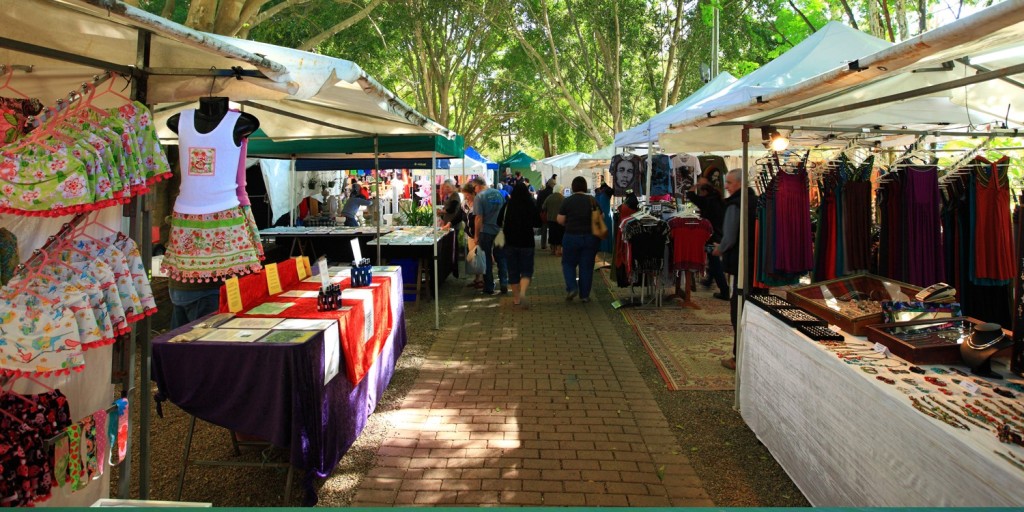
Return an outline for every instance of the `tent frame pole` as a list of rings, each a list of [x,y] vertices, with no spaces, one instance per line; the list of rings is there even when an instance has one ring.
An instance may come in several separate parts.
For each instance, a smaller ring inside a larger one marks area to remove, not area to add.
[[[432,267],[433,275],[432,282],[433,286],[435,318],[435,329],[439,329],[439,297],[438,292],[439,288],[438,267],[438,249],[437,230],[438,226],[437,217],[437,204],[431,204],[432,218],[432,222],[431,235],[433,255],[432,259],[433,263]],[[432,156],[431,177],[430,181],[431,185],[434,189],[431,194],[431,199],[437,198],[440,203],[439,188],[436,184],[436,174],[437,154],[435,151]]]
[[[140,390],[139,397],[140,409],[139,422],[140,428],[139,445],[140,449],[139,466],[139,497],[144,500],[149,498],[149,488],[151,473],[151,461],[150,434],[151,422],[150,403],[152,399],[151,392],[151,369],[152,347],[151,341],[152,317],[148,316],[136,325],[135,336],[140,352]],[[148,193],[139,197],[140,210],[136,211],[141,228],[139,243],[145,268],[148,272],[152,266],[152,204]],[[140,29],[137,41],[137,65],[144,70],[149,67],[151,54],[152,32]],[[132,83],[132,97],[143,103],[148,102],[147,91],[148,73],[140,73]],[[130,484],[130,477],[125,479],[123,473],[120,477],[122,482]],[[120,486],[122,491],[126,491],[127,486]]]
[[[736,349],[735,360],[736,364],[735,381],[734,407],[738,412],[740,408],[740,396],[742,368],[741,357],[743,345],[743,328],[742,317],[745,298],[749,291],[745,284],[749,278],[746,273],[748,251],[752,248],[747,246],[748,234],[750,229],[747,212],[750,199],[748,192],[749,158],[750,126],[745,126],[742,130],[742,156],[740,198],[740,225],[738,245],[739,255],[735,287],[733,294],[736,299],[736,311],[735,343]]]
[[[376,231],[376,264],[381,266],[381,247],[380,243],[382,215],[381,210],[381,204],[379,194],[379,136],[374,134],[374,168],[373,172],[374,182],[374,193],[377,212]]]

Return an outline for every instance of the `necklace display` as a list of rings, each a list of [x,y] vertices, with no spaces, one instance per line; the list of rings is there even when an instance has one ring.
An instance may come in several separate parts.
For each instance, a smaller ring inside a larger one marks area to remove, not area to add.
[[[984,425],[964,415],[945,403],[941,400],[935,398],[931,398],[931,402],[943,408],[964,420],[983,430],[987,430],[991,431],[991,429]],[[922,400],[928,402],[928,397],[922,397]]]
[[[943,422],[955,428],[969,431],[970,429],[967,425],[941,408],[924,403],[922,399],[911,396],[910,398],[913,408],[928,416]]]

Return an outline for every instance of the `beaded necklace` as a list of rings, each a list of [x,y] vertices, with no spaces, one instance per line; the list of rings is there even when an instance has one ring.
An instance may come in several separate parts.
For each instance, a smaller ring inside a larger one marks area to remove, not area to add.
[[[968,426],[960,421],[955,417],[940,408],[928,405],[915,397],[911,396],[910,399],[914,408],[920,412],[928,416],[945,423],[957,429],[970,430]]]
[[[952,413],[964,420],[984,430],[993,431],[990,428],[974,420],[969,417],[965,416],[961,413],[948,405],[941,400],[932,397],[931,402],[932,402]],[[927,400],[927,397],[922,397],[923,400]]]

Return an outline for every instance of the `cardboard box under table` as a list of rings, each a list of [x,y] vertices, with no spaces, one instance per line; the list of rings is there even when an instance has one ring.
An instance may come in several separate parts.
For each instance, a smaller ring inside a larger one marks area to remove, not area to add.
[[[375,271],[372,286],[356,290],[349,289],[349,278],[334,278],[342,287],[342,311],[316,312],[316,294],[320,278],[299,281],[293,259],[278,264],[284,293],[268,296],[263,273],[240,278],[244,307],[238,318],[284,318],[325,319],[337,322],[301,343],[223,342],[198,340],[186,343],[170,343],[171,337],[188,331],[202,320],[161,336],[153,342],[153,375],[163,397],[198,418],[243,434],[255,436],[288,450],[291,466],[304,471],[305,505],[316,504],[313,476],[326,477],[357,438],[389,382],[396,363],[407,341],[399,272]],[[279,315],[247,314],[252,308],[271,303],[291,303]],[[222,290],[222,310],[227,311],[226,299]],[[312,292],[312,297],[288,296]]]

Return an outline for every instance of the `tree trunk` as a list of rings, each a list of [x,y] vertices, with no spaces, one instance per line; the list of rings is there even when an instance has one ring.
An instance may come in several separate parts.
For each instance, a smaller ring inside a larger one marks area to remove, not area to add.
[[[905,40],[910,37],[909,28],[909,22],[907,18],[907,11],[905,3],[903,0],[897,0],[895,4],[896,8],[896,19],[900,34],[900,40]]]
[[[185,25],[191,28],[202,31],[212,32],[214,25],[216,13],[216,0],[192,0],[189,9],[186,19]]]
[[[168,19],[170,19],[174,11],[176,2],[173,0],[166,0],[163,8],[161,12],[161,17]]]
[[[246,0],[220,0],[216,13],[213,32],[217,34],[231,35],[232,29],[238,24],[241,17],[241,12]]]
[[[872,35],[879,38],[884,38],[885,36],[884,29],[882,25],[878,4],[875,0],[868,0],[866,3],[868,12],[867,15],[869,26],[869,30]]]
[[[554,155],[549,134],[546,130],[542,135],[542,146],[544,153],[544,157],[547,158]]]
[[[684,0],[677,0],[675,6],[676,8],[675,17],[670,34],[669,49],[664,68],[664,73],[661,90],[661,97],[658,106],[658,112],[662,111],[670,105],[669,101],[673,82],[673,78],[676,67],[676,58],[679,36],[682,30],[682,25]]]
[[[919,24],[919,34],[923,33],[927,31],[927,0],[918,0]]]
[[[860,30],[856,20],[856,17],[848,1],[849,0],[840,0],[846,14],[848,18],[850,25],[855,29]],[[919,0],[923,2],[927,0]]]
[[[887,2],[887,0],[879,0],[882,9],[882,13],[884,17],[885,25],[888,33],[888,37],[890,42],[896,42],[893,30],[891,18]]]

